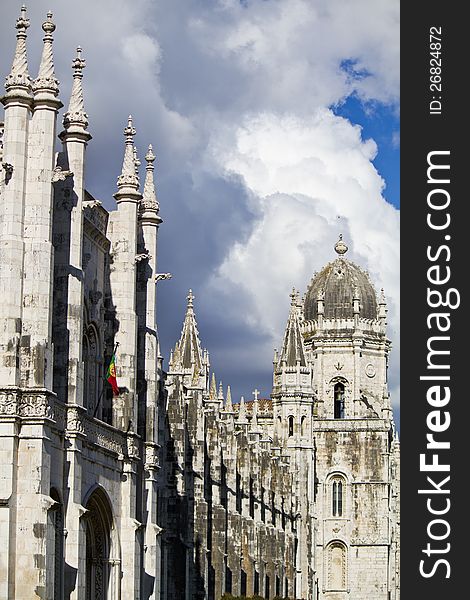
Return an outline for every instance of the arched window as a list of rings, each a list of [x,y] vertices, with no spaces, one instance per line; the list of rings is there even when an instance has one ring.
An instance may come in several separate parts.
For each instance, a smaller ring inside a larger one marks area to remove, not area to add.
[[[327,589],[331,591],[342,591],[347,589],[347,550],[345,545],[342,542],[336,541],[330,544],[327,549]]]
[[[93,414],[102,388],[102,365],[99,336],[96,328],[92,323],[85,328],[83,340],[84,385],[84,404],[88,409],[89,413]],[[97,414],[98,418],[100,414],[98,410]]]
[[[288,421],[288,436],[291,437],[294,435],[294,418],[293,416],[289,416]]]
[[[343,383],[337,383],[334,387],[334,419],[341,419],[345,417],[345,389]]]
[[[336,517],[342,517],[344,508],[344,480],[339,477],[335,477],[332,481],[331,485],[332,493],[332,515]]]
[[[113,555],[117,551],[113,547],[111,536],[113,525],[112,511],[108,500],[104,492],[99,487],[91,495],[86,505],[87,510],[86,519],[86,587],[85,596],[86,600],[107,600],[109,592],[119,579],[120,564]]]

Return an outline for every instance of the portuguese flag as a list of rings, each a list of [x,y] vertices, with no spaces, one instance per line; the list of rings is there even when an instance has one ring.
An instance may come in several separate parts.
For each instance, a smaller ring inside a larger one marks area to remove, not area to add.
[[[113,395],[115,396],[119,395],[120,391],[117,382],[116,375],[115,358],[115,354],[113,354],[107,371],[106,378],[108,382],[109,382],[111,386],[113,391]]]

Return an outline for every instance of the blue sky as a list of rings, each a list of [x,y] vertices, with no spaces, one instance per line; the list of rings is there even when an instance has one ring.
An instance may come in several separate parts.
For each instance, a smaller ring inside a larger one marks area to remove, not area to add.
[[[389,303],[389,331],[394,347],[390,368],[390,384],[395,405],[399,398],[399,43],[399,4],[397,0],[254,0],[134,0],[82,0],[79,11],[72,0],[36,0],[29,5],[30,26],[28,40],[31,75],[36,75],[41,49],[41,24],[49,8],[55,14],[55,61],[63,103],[67,105],[72,80],[70,64],[78,44],[88,64],[84,74],[85,102],[93,138],[88,147],[88,190],[110,210],[116,206],[112,197],[122,162],[123,129],[131,112],[137,131],[136,142],[141,158],[151,142],[157,155],[156,168],[157,192],[164,221],[160,229],[158,259],[160,272],[172,271],[173,279],[158,285],[159,328],[165,360],[181,331],[188,288],[193,288],[201,341],[209,350],[218,381],[231,385],[235,400],[257,388],[267,397],[271,387],[273,349],[281,344],[293,285],[303,293],[313,273],[334,257],[333,247],[340,232],[344,234],[350,258],[369,271],[377,288],[384,287]],[[5,76],[9,72],[15,41],[14,23],[22,2],[14,1],[2,4],[0,67]]]
[[[354,93],[338,106],[333,108],[335,113],[361,125],[363,138],[373,138],[378,145],[378,151],[373,163],[378,171],[384,179],[386,186],[383,194],[386,200],[396,207],[400,208],[400,121],[396,106],[387,104],[375,103],[364,104]]]

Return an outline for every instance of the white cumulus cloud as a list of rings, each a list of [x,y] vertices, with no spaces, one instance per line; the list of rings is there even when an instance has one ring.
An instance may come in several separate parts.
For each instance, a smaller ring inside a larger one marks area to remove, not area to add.
[[[286,303],[278,300],[286,299],[293,284],[304,291],[313,273],[335,257],[333,247],[341,231],[350,249],[347,255],[369,272],[377,290],[384,286],[389,302],[390,331],[397,346],[399,291],[398,265],[399,259],[399,213],[382,197],[383,181],[371,162],[377,152],[373,140],[362,140],[360,127],[322,108],[309,118],[281,117],[269,113],[248,119],[234,132],[235,143],[229,146],[221,139],[214,139],[211,154],[215,167],[228,174],[241,177],[252,195],[259,212],[257,221],[248,240],[235,243],[211,281],[215,289],[223,289],[228,282],[253,300],[252,310],[244,316],[250,326],[255,326],[269,334],[266,344],[277,345],[280,341],[286,317]],[[397,387],[396,365],[393,361],[394,383]]]

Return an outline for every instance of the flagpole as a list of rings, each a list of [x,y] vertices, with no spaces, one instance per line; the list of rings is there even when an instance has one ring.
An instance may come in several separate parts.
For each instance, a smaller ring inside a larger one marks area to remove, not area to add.
[[[105,386],[103,385],[102,389],[95,407],[93,415],[93,418],[95,418],[103,395],[104,394]],[[114,348],[112,356],[115,356],[119,342],[116,342]],[[104,375],[103,376],[103,382],[107,381]]]
[[[96,416],[96,414],[100,404],[101,399],[103,395],[105,388],[103,384],[102,389],[97,402],[94,410],[93,417],[94,419]],[[103,382],[106,381],[104,377],[103,378]]]

